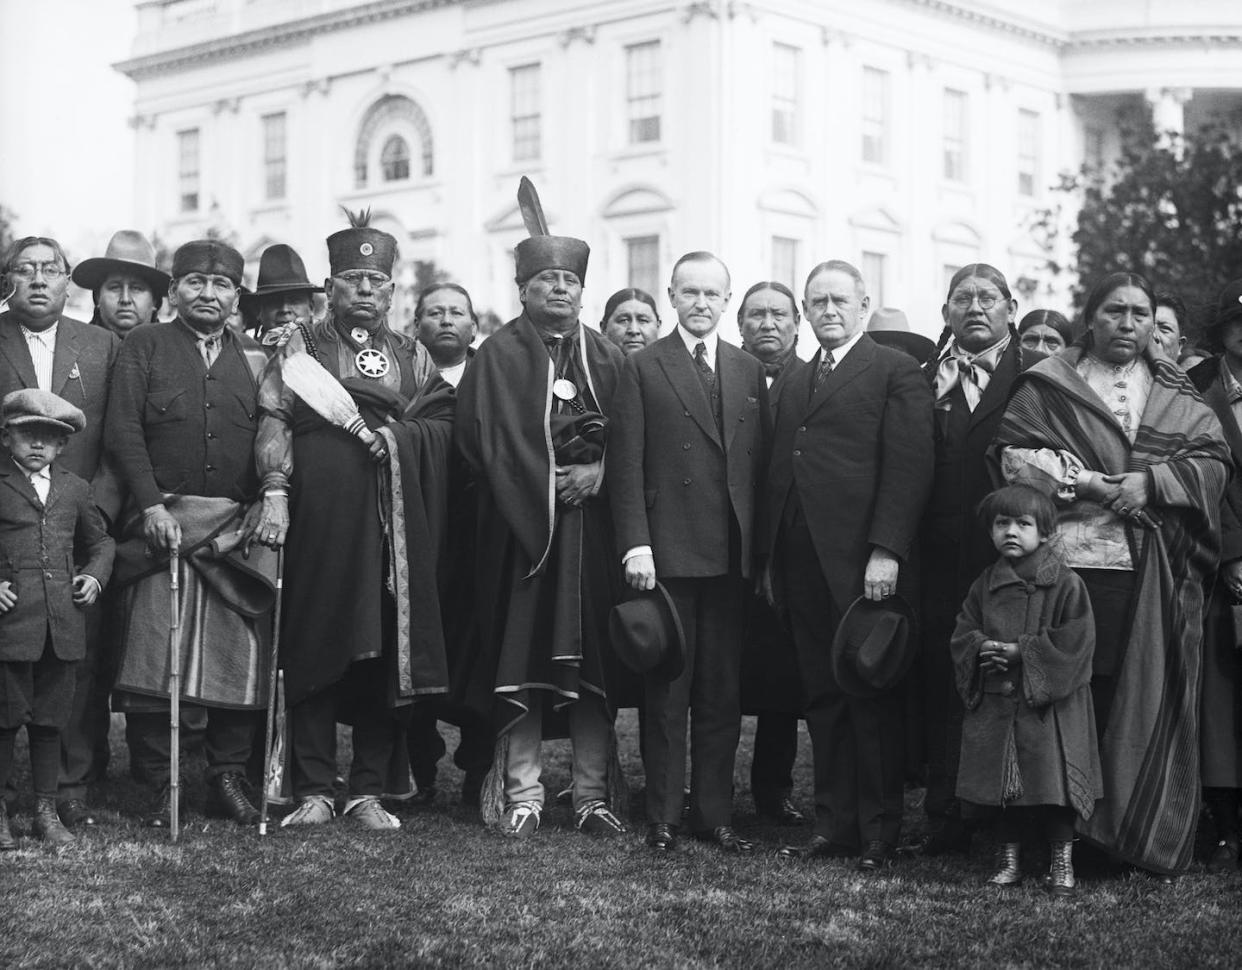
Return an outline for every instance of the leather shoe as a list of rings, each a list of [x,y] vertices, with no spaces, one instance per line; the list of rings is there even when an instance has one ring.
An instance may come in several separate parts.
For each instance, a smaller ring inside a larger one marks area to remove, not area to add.
[[[1227,837],[1220,840],[1209,858],[1207,862],[1207,871],[1215,873],[1228,871],[1238,866],[1240,851],[1238,837]]]
[[[56,811],[54,799],[41,797],[36,799],[36,810],[32,825],[32,833],[38,838],[57,848],[75,842],[74,837],[64,826]]]
[[[726,852],[737,853],[747,853],[754,850],[754,843],[739,836],[731,826],[719,826],[708,832],[698,832],[695,837],[699,840],[713,843]]]
[[[149,828],[165,829],[171,827],[171,790],[166,784],[160,790],[152,804],[151,808],[143,818],[143,824]]]
[[[854,858],[859,854],[856,848],[835,843],[824,836],[815,834],[805,846],[789,845],[784,846],[777,852],[778,858],[792,859],[796,858],[805,859],[831,859]]]
[[[16,851],[17,847],[17,843],[10,831],[7,807],[4,803],[2,798],[0,798],[0,852]]]
[[[674,849],[676,845],[676,834],[674,826],[667,823],[653,823],[648,825],[645,842],[647,846],[658,851],[666,852]]]
[[[872,840],[868,843],[859,860],[857,867],[859,871],[868,872],[875,872],[893,864],[896,857],[895,849],[892,844],[879,840]]]
[[[219,775],[214,779],[208,809],[210,814],[231,818],[240,825],[256,825],[260,820],[260,814],[251,803],[246,795],[244,777],[238,772],[226,772]]]
[[[782,825],[793,826],[804,824],[807,820],[805,815],[794,805],[790,798],[782,796],[775,799],[756,799],[756,806],[758,814]]]
[[[97,820],[84,800],[77,798],[72,798],[57,802],[57,811],[64,825],[71,829],[82,827],[93,827],[97,825]]]

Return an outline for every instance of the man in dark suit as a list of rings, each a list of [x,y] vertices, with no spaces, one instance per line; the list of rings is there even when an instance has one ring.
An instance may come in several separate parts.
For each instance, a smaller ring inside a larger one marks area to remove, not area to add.
[[[798,721],[804,706],[792,636],[785,622],[760,594],[748,598],[747,636],[742,659],[741,696],[742,712],[757,714],[750,778],[756,812],[782,824],[799,825],[807,820],[792,800],[793,770],[797,755]],[[796,352],[800,319],[795,296],[783,283],[768,281],[754,284],[743,297],[737,314],[742,348],[763,363],[772,412],[777,409],[781,392],[787,383],[791,364],[799,362]]]
[[[896,594],[932,478],[932,395],[915,361],[903,352],[879,346],[863,332],[869,304],[862,277],[850,263],[834,260],[818,265],[808,277],[802,308],[822,348],[811,363],[790,373],[777,413],[765,511],[765,531],[775,587],[789,610],[808,703],[807,721],[812,741],[816,795],[815,834],[806,848],[782,850],[786,855],[849,856],[861,853],[859,869],[877,870],[893,860],[902,816],[903,753],[901,692],[894,688],[867,699],[850,696],[836,680],[828,659],[834,633],[849,605],[861,595],[878,602]]]
[[[749,851],[754,847],[732,829],[732,774],[740,731],[739,676],[747,578],[752,577],[753,523],[769,423],[767,388],[762,365],[743,351],[718,340],[717,325],[731,294],[726,265],[710,253],[694,251],[676,262],[668,292],[679,322],[672,334],[627,358],[615,404],[615,421],[607,457],[607,475],[619,550],[623,552],[626,583],[639,590],[653,589],[658,578],[671,594],[685,632],[685,671],[671,683],[649,676],[646,681],[645,751],[647,783],[648,845],[658,850],[671,850],[682,813],[688,717],[691,713],[691,830],[727,851]]]
[[[118,516],[121,498],[117,477],[104,456],[104,424],[111,372],[120,344],[114,335],[63,315],[71,268],[58,241],[40,236],[17,239],[5,260],[4,271],[12,290],[8,311],[0,314],[0,396],[24,388],[39,388],[56,394],[84,412],[86,430],[71,437],[57,463],[92,485],[95,503],[109,523]],[[75,668],[75,700],[69,722],[61,733],[61,777],[57,800],[63,822],[71,828],[96,824],[86,801],[87,787],[104,775],[107,763],[107,691],[95,689],[101,658],[99,606],[87,610],[86,658]]]
[[[934,427],[935,455],[934,483],[921,528],[923,652],[920,663],[924,706],[922,732],[926,744],[927,790],[924,805],[930,828],[921,850],[928,855],[969,850],[971,827],[962,818],[955,792],[964,708],[956,689],[949,644],[960,608],[973,581],[996,556],[986,530],[980,528],[974,511],[993,486],[984,457],[997,431],[1017,375],[1045,355],[1023,348],[1012,330],[1017,308],[1004,276],[989,264],[972,264],[953,276],[942,312],[946,328],[944,345],[934,359],[923,366],[935,398]]]
[[[194,570],[190,550],[240,531],[247,553],[258,513],[254,445],[258,422],[257,385],[238,336],[227,325],[242,279],[243,259],[233,248],[212,239],[185,243],[174,253],[169,298],[178,318],[168,323],[139,325],[126,339],[117,361],[107,418],[108,451],[124,479],[128,491],[123,540],[118,549],[117,585],[125,585],[127,556],[157,564],[179,549],[183,603],[195,604],[180,615],[184,664],[196,674],[182,685],[188,702],[208,708],[205,742],[208,779],[216,812],[245,825],[259,821],[245,791],[243,776],[266,697],[263,684],[270,613],[243,613]],[[117,707],[125,710],[131,753],[141,759],[143,776],[160,790],[146,822],[155,828],[170,825],[168,784],[170,779],[166,655],[168,622],[166,569],[128,569],[126,639],[117,677]]]

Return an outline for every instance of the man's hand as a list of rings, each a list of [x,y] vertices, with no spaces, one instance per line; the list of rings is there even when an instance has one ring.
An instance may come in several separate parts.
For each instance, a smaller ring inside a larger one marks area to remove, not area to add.
[[[17,603],[17,595],[13,588],[12,581],[4,581],[0,583],[0,613],[5,613],[12,609]]]
[[[602,461],[588,464],[579,464],[555,467],[556,491],[558,500],[568,506],[579,507],[594,494],[602,469]]]
[[[162,505],[157,505],[144,511],[144,535],[149,551],[153,554],[162,552],[170,554],[180,548],[182,535],[180,526],[175,517]]]
[[[656,578],[654,559],[653,555],[639,554],[632,557],[625,562],[625,579],[628,585],[637,590],[651,590],[655,588]]]
[[[866,568],[864,578],[864,591],[867,599],[877,601],[887,598],[896,592],[899,564],[897,557],[887,550],[877,546],[873,549]]]
[[[986,672],[1004,673],[1021,661],[1020,651],[1017,642],[1004,642],[992,640],[986,640],[981,646],[979,654],[980,667]]]
[[[242,529],[244,534],[243,547],[243,554],[248,557],[252,541],[275,549],[279,549],[285,542],[289,523],[288,502],[286,495],[269,493],[264,495],[261,501],[254,504],[247,513]]]
[[[1221,578],[1236,601],[1242,602],[1242,559],[1237,559],[1221,565]]]
[[[88,574],[79,574],[72,579],[73,593],[72,598],[74,603],[81,606],[87,606],[96,602],[101,592],[101,586],[96,578]]]

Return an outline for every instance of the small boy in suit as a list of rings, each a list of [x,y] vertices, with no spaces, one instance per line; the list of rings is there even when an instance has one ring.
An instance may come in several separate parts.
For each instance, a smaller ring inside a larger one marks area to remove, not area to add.
[[[57,847],[74,840],[57,815],[55,804],[60,760],[60,733],[70,715],[74,691],[74,665],[85,656],[84,607],[95,602],[111,573],[114,546],[85,480],[53,464],[72,433],[86,427],[82,411],[51,392],[27,388],[7,394],[0,403],[0,442],[8,452],[0,455],[0,791],[8,783],[13,767],[16,733],[24,725],[27,731],[36,801],[33,834]],[[0,809],[0,852],[15,849],[6,811]],[[82,569],[75,568],[75,548],[86,557]]]

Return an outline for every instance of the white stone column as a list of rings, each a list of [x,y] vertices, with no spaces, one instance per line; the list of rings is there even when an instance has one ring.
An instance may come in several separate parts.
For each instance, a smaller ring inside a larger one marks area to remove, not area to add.
[[[1164,147],[1171,147],[1180,154],[1180,142],[1185,130],[1185,116],[1184,107],[1193,95],[1193,88],[1150,88],[1145,91],[1145,98],[1151,108],[1153,124],[1156,130],[1159,142]]]

